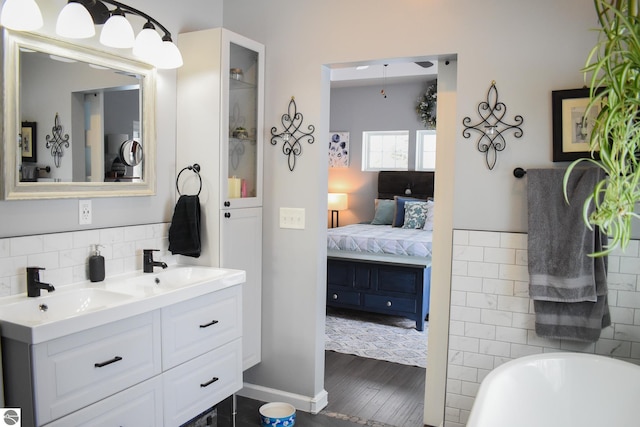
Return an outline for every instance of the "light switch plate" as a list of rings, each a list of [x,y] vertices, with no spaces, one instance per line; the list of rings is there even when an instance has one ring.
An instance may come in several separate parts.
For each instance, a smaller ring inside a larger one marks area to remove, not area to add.
[[[305,208],[286,208],[282,207],[284,208],[280,208],[280,217],[279,222],[280,228],[299,229],[305,229]]]

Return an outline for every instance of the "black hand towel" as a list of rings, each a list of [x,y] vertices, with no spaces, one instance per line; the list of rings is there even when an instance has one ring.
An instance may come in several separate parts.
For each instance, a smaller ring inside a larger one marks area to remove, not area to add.
[[[178,254],[198,258],[201,251],[200,226],[200,204],[198,195],[181,195],[175,207],[174,212],[169,230],[169,249],[172,254]]]

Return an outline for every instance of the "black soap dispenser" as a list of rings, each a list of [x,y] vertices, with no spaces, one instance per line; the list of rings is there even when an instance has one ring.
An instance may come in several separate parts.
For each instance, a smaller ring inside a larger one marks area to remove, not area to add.
[[[99,282],[104,280],[105,276],[105,262],[104,257],[100,254],[99,247],[103,245],[96,244],[94,253],[89,259],[89,277],[91,282]]]

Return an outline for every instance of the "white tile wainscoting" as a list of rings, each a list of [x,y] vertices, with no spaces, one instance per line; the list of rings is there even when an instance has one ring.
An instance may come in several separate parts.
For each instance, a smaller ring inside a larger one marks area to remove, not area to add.
[[[142,270],[142,249],[160,249],[153,257],[169,264],[176,264],[176,258],[168,252],[168,235],[169,223],[156,223],[154,224],[108,228],[5,238],[0,239],[0,297],[26,292],[26,266],[34,266],[46,268],[41,273],[41,280],[57,287],[89,279],[88,272],[88,258],[92,253],[94,244],[104,245],[99,250],[105,258],[105,269],[107,277],[118,274]]]
[[[445,427],[461,427],[465,425],[480,383],[491,370],[512,359],[532,354],[556,351],[570,351],[603,354],[640,364],[640,241],[633,240],[624,253],[617,251],[609,257],[608,286],[612,325],[603,331],[597,343],[578,343],[569,341],[540,338],[535,333],[533,304],[528,294],[527,234],[517,233],[455,230],[452,267],[452,283]]]

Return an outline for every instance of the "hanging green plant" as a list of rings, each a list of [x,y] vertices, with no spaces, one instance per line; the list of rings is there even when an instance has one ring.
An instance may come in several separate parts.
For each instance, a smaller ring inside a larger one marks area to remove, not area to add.
[[[435,130],[436,126],[437,91],[437,81],[429,84],[423,95],[418,100],[416,110],[421,121],[426,128]]]
[[[640,169],[639,164],[640,144],[640,22],[638,0],[594,0],[596,10],[601,28],[598,42],[589,54],[584,77],[590,76],[590,102],[588,108],[601,107],[590,137],[591,158],[577,160],[570,165],[564,177],[565,198],[568,179],[575,166],[585,160],[603,169],[608,175],[595,186],[592,193],[585,202],[583,213],[585,222],[589,227],[596,226],[610,238],[610,243],[601,251],[591,256],[603,256],[618,247],[625,249],[631,239],[632,218],[640,218],[634,211],[640,200]],[[595,150],[599,152],[599,160],[594,159]],[[592,214],[587,213],[592,204],[594,208]]]

